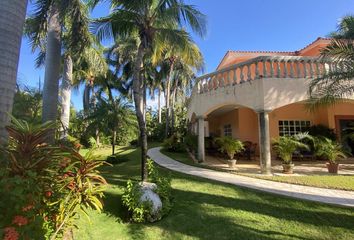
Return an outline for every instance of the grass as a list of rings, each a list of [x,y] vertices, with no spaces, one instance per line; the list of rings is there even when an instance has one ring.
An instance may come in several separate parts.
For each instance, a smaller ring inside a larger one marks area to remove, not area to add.
[[[325,188],[334,189],[347,190],[354,191],[354,176],[350,175],[322,175],[300,176],[264,176],[249,174],[241,174],[245,176],[257,178],[274,181],[294,184],[310,186]],[[179,161],[186,164],[215,170],[219,171],[223,171],[231,173],[240,174],[236,172],[231,170],[230,171],[221,169],[215,167],[211,167],[192,162],[194,161],[185,153],[174,153],[163,150],[160,151],[175,160]]]
[[[106,192],[104,213],[90,212],[91,224],[84,218],[79,219],[77,223],[79,228],[74,232],[74,239],[82,240],[97,239],[104,240],[127,239],[220,239],[299,239],[303,240],[326,239],[354,239],[354,209],[333,206],[306,201],[302,201],[254,191],[195,177],[173,172],[159,168],[163,175],[171,174],[174,200],[174,206],[170,214],[160,221],[153,224],[134,224],[126,222],[126,212],[121,205],[121,196],[127,179],[139,180],[140,166],[140,154],[137,149],[126,147],[119,147],[118,152],[128,160],[112,167],[106,166],[101,170],[110,184]]]
[[[280,182],[290,183],[295,184],[302,185],[319,187],[324,188],[338,189],[345,190],[349,190],[354,191],[354,176],[346,175],[348,176],[342,175],[314,175],[310,176],[257,176],[257,179],[258,178]]]

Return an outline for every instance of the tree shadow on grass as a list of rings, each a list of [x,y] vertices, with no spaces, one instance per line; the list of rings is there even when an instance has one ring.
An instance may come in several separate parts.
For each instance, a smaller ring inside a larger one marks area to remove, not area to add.
[[[290,229],[284,232],[281,226],[262,227],[268,225],[266,217],[275,218],[280,222],[289,222],[290,227],[299,224],[304,224],[319,228],[339,228],[353,231],[354,220],[352,215],[327,211],[314,208],[313,210],[310,208],[311,204],[306,202],[280,197],[276,199],[268,194],[261,194],[259,200],[249,199],[245,199],[247,196],[259,194],[240,191],[240,195],[233,197],[228,197],[199,192],[187,191],[188,190],[173,189],[173,196],[175,197],[174,206],[170,214],[159,222],[152,224],[129,224],[128,227],[134,239],[144,239],[144,228],[151,226],[159,228],[169,237],[174,236],[177,240],[183,236],[192,236],[201,239],[292,239],[310,240],[317,239],[320,236],[297,235],[294,233],[289,233]],[[113,215],[126,222],[128,217],[127,212],[121,204],[121,194],[107,193],[105,201],[105,212]],[[218,216],[212,212],[208,211],[204,206],[213,206],[216,212],[222,208],[230,209],[230,211],[239,211],[243,213],[256,214],[257,218],[250,220],[250,218],[245,219],[236,215],[232,216]]]

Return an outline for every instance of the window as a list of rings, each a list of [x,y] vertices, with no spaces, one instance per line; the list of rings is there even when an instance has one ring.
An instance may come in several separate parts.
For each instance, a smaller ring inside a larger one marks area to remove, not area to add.
[[[279,126],[279,134],[280,136],[293,135],[298,133],[305,132],[307,131],[311,124],[310,121],[304,120],[282,120],[278,122]]]
[[[228,136],[232,137],[232,131],[231,124],[226,124],[228,125],[224,125],[224,136]]]

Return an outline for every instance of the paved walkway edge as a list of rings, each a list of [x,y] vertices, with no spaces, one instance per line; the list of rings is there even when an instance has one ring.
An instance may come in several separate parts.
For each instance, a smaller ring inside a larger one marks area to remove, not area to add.
[[[349,191],[329,189],[306,186],[284,183],[247,177],[234,174],[201,168],[184,164],[173,159],[165,155],[160,152],[161,147],[148,149],[148,156],[156,163],[161,166],[174,171],[196,176],[234,185],[285,196],[331,204],[349,207],[354,207],[354,191]]]

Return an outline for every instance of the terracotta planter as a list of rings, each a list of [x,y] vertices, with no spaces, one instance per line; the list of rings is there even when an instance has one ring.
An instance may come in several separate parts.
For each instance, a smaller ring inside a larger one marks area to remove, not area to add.
[[[339,165],[338,163],[333,163],[329,162],[327,163],[326,164],[327,168],[329,173],[337,174],[338,173]]]
[[[289,164],[287,163],[285,164],[286,163],[282,164],[283,168],[283,173],[288,174],[293,174],[293,172],[294,164]]]
[[[231,168],[235,168],[236,166],[236,164],[237,160],[233,159],[231,160],[227,160],[228,162],[229,167]]]

